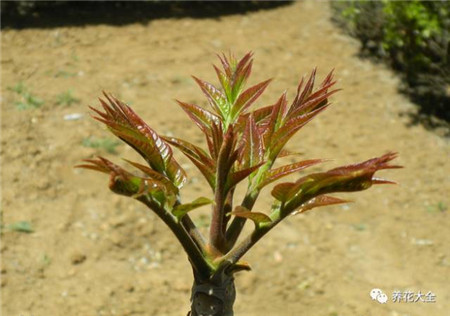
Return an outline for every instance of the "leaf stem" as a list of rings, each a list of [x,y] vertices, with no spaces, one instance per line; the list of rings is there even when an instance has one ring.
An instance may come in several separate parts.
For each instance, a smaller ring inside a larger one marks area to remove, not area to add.
[[[220,262],[219,270],[221,265],[226,264],[233,264],[237,263],[242,256],[250,249],[266,234],[280,222],[283,218],[279,218],[267,225],[262,226],[256,229],[248,236],[236,247],[231,250],[225,255],[217,259],[216,262]]]
[[[212,216],[210,230],[210,240],[211,246],[221,252],[225,252],[225,233],[226,225],[224,225],[225,221],[225,215],[226,193],[226,187],[227,177],[231,168],[230,160],[231,160],[230,156],[234,145],[233,129],[229,128],[226,133],[222,142],[218,155],[217,160],[215,190],[215,203]]]
[[[227,250],[229,251],[235,244],[238,238],[241,233],[247,219],[240,217],[235,216],[233,219],[226,232],[225,238],[227,243]],[[253,207],[259,194],[259,191],[254,191],[246,194],[245,198],[241,204],[241,206],[251,211]]]
[[[183,226],[189,234],[190,236],[199,248],[203,251],[205,250],[206,246],[206,242],[203,236],[193,222],[188,214],[187,214],[185,215],[184,215],[181,221],[181,222]]]
[[[137,198],[137,199],[155,212],[160,219],[167,225],[174,234],[180,243],[187,254],[194,270],[202,276],[209,277],[215,269],[206,261],[200,248],[183,225],[178,224],[173,216],[153,201],[144,196]]]

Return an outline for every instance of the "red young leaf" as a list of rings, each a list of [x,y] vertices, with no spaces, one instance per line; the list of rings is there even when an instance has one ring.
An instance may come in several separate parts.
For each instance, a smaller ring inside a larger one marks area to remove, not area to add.
[[[262,125],[262,122],[267,120],[272,113],[273,109],[273,108],[272,104],[271,106],[267,106],[262,108],[257,109],[249,113],[241,114],[238,118],[237,122],[235,126],[236,127],[236,131],[241,132],[243,131],[247,123],[248,117],[249,119],[250,114],[252,114],[256,123],[258,126]]]
[[[286,183],[281,183],[277,185],[272,189],[271,194],[276,199],[282,202],[284,202],[288,201],[290,197],[290,193],[295,184],[294,182],[284,182]]]
[[[228,78],[231,78],[232,74],[232,69],[230,64],[225,54],[223,54],[221,55],[223,56],[217,55],[221,62],[224,69],[225,73]],[[232,57],[231,55],[230,57]]]
[[[206,96],[211,107],[219,114],[224,118],[227,116],[226,98],[219,89],[218,89],[213,85],[194,76],[193,77],[194,79],[200,87],[203,92]]]
[[[148,167],[144,165],[125,159],[124,158],[125,161],[143,172],[150,178],[158,181],[165,185],[167,189],[175,193],[175,195],[179,191],[177,187],[173,185],[173,184],[167,177],[160,173],[155,171]]]
[[[314,68],[304,88],[302,89],[304,79],[303,77],[297,89],[297,94],[291,107],[291,110],[294,110],[303,103],[303,101],[311,94],[314,85],[317,68]]]
[[[166,175],[177,187],[181,187],[186,180],[186,176],[184,171],[175,160],[172,155],[172,151],[168,144],[163,141],[156,132],[152,129],[128,106],[114,97],[104,93],[105,96],[109,102],[109,105],[101,99],[101,103],[106,113],[104,113],[91,107],[91,109],[100,116],[94,118],[106,124],[111,131],[113,133],[134,148],[149,164],[153,169]]]
[[[159,202],[162,202],[169,199],[174,200],[173,198],[177,192],[172,190],[173,186],[171,182],[169,186],[156,179],[136,176],[121,167],[102,157],[98,157],[97,159],[89,159],[83,160],[91,164],[79,165],[75,167],[78,167],[95,170],[110,174],[110,181],[109,186],[112,191],[118,194],[127,196],[136,197],[148,194],[151,198],[157,198]]]
[[[270,146],[273,134],[279,129],[283,122],[287,103],[286,96],[286,92],[281,95],[281,96],[275,104],[271,106],[272,112],[268,118],[268,123],[264,126],[264,130],[263,137],[265,147],[268,151],[272,148]]]
[[[244,207],[241,206],[237,206],[234,211],[229,213],[230,215],[234,215],[234,216],[248,219],[252,220],[257,228],[261,226],[262,225],[267,224],[272,222],[271,218],[267,215],[263,213],[259,212],[254,212],[250,211]]]
[[[316,96],[313,98],[309,98],[302,104],[298,107],[291,113],[289,115],[290,118],[294,118],[305,114],[322,107],[328,105],[328,98],[333,94],[341,90],[337,89],[329,92],[323,91],[320,95]]]
[[[190,104],[186,103],[176,100],[177,102],[188,115],[192,120],[202,131],[207,136],[211,134],[210,128],[213,123],[220,124],[220,120],[218,116],[194,104]]]
[[[233,56],[231,60],[232,62],[232,73],[230,78],[233,89],[236,88],[242,84],[242,82],[246,80],[250,74],[252,63],[252,59],[253,53],[249,51],[238,63],[234,57]]]
[[[308,113],[290,120],[285,123],[280,129],[275,132],[271,139],[270,150],[272,160],[273,159],[278,156],[279,153],[292,136],[301,128],[309,122],[309,121],[326,108],[326,106],[320,108]]]
[[[233,107],[232,112],[232,116],[237,117],[241,113],[245,112],[258,98],[264,91],[272,79],[270,79],[255,85],[242,92],[239,97],[236,101]]]
[[[349,203],[350,201],[324,195],[320,195],[302,204],[299,208],[299,209],[292,213],[292,215],[294,215],[305,212],[311,209],[318,207],[336,204]]]
[[[254,166],[241,170],[231,173],[230,173],[226,182],[226,192],[227,192],[232,188],[238,184],[240,182],[246,178],[252,173],[261,167],[265,162],[262,162]]]
[[[289,205],[289,209],[293,210],[311,198],[324,194],[336,192],[351,192],[364,190],[379,182],[373,177],[376,171],[384,169],[397,168],[402,168],[396,165],[388,165],[389,161],[393,160],[398,155],[395,153],[388,153],[383,156],[371,159],[361,163],[339,167],[325,172],[312,174],[299,179],[287,194],[288,199],[290,199]],[[387,183],[385,180],[381,183]]]
[[[215,186],[215,162],[208,156],[206,152],[197,146],[190,143],[184,140],[176,138],[170,137],[164,137],[164,140],[176,147],[184,153],[195,165],[203,175],[213,190],[214,190]]]
[[[322,162],[326,160],[320,159],[314,159],[312,160],[308,160],[302,161],[287,165],[274,169],[268,171],[264,179],[258,187],[261,188],[283,177],[293,173],[314,165]]]
[[[289,110],[289,117],[292,118],[306,113],[323,106],[327,104],[327,98],[331,95],[340,90],[334,90],[328,93],[328,89],[333,86],[336,82],[332,82],[333,76],[333,71],[330,72],[321,84],[319,88],[316,92],[312,93],[316,73],[316,69],[314,69],[305,87],[302,92],[303,78],[298,87],[297,94]]]
[[[223,132],[222,125],[213,123],[211,127],[211,139],[207,138],[209,150],[212,158],[217,159],[221,147],[223,142]]]
[[[249,64],[244,67],[246,68],[239,69],[233,74],[231,95],[230,102],[231,103],[235,103],[235,102],[242,90],[247,80],[250,75],[252,67],[252,61],[250,60]]]
[[[242,136],[239,155],[238,159],[241,165],[245,168],[255,165],[262,161],[264,155],[264,151],[261,134],[259,132],[253,117],[251,114],[247,122],[246,127]]]

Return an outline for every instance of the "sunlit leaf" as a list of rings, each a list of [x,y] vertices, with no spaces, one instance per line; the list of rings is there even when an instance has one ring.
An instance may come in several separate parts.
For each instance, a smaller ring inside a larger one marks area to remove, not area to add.
[[[245,112],[258,98],[264,91],[272,79],[270,79],[255,85],[242,92],[239,97],[236,101],[233,107],[232,112],[232,116],[234,117],[241,113]]]
[[[194,79],[200,87],[203,92],[206,96],[211,107],[219,114],[224,118],[227,116],[230,110],[227,106],[226,98],[219,89],[218,89],[213,85],[194,76],[193,77]]]
[[[83,160],[89,164],[85,164],[79,165],[75,167],[95,170],[105,173],[110,174],[109,188],[117,194],[136,198],[145,195],[156,200],[162,204],[167,201],[173,204],[176,193],[173,189],[173,184],[168,185],[161,181],[148,177],[143,177],[135,175],[129,172],[121,167],[102,157],[98,157],[97,159],[89,159]]]
[[[261,167],[265,162],[262,162],[254,166],[241,170],[234,172],[229,174],[226,184],[227,191],[234,187],[235,186],[240,182],[246,178],[251,174]]]
[[[152,129],[127,105],[110,95],[103,93],[109,103],[100,100],[105,113],[91,107],[92,110],[100,116],[93,117],[102,122],[117,136],[127,143],[139,153],[149,164],[153,169],[166,175],[177,187],[181,187],[186,180],[186,176],[184,171],[175,160],[172,155],[172,151],[169,145],[161,139],[157,133]]]
[[[259,212],[253,212],[241,206],[237,206],[234,211],[229,214],[235,216],[252,220],[255,223],[256,227],[260,227],[262,225],[267,224],[272,222],[271,218],[267,215],[263,213]]]
[[[166,186],[166,188],[176,194],[179,191],[177,187],[173,185],[173,184],[167,177],[162,174],[157,172],[146,166],[126,159],[124,159],[125,161],[140,170],[145,173],[145,174],[148,178],[156,180],[160,182]]]
[[[239,155],[238,159],[242,167],[245,168],[255,165],[261,162],[264,156],[264,151],[262,139],[260,132],[259,132],[253,117],[253,115],[250,115],[246,125],[246,127],[242,136]]]
[[[351,201],[341,199],[334,197],[323,195],[314,198],[302,204],[299,208],[299,209],[292,213],[292,215],[294,215],[305,212],[311,209],[318,207],[337,204],[348,203]]]
[[[209,199],[204,197],[200,197],[193,201],[193,202],[185,204],[181,204],[174,207],[172,214],[179,220],[190,211],[200,207],[206,205],[213,203],[213,201]]]
[[[286,183],[281,183],[275,186],[274,187],[271,192],[272,196],[276,199],[282,202],[286,202],[289,199],[292,188],[294,188],[295,184],[294,182],[284,182]]]
[[[202,131],[206,136],[210,135],[211,131],[211,127],[213,123],[220,124],[220,118],[216,115],[205,109],[194,104],[190,104],[183,102],[177,100],[177,102],[181,107],[188,115],[191,119]]]
[[[380,183],[373,177],[376,171],[384,169],[401,168],[400,166],[387,164],[392,160],[396,158],[397,153],[388,153],[383,156],[371,159],[361,163],[335,168],[326,172],[316,173],[306,176],[298,180],[288,193],[289,207],[293,209],[298,207],[309,199],[324,194],[336,192],[350,192],[359,191],[367,189],[373,185]],[[381,183],[389,183],[385,181]]]
[[[265,147],[270,151],[272,150],[271,144],[278,140],[273,138],[274,134],[281,126],[283,122],[286,109],[287,102],[286,97],[286,93],[283,93],[276,103],[271,107],[272,109],[269,119],[265,127],[263,137]]]
[[[261,188],[283,177],[311,166],[315,165],[324,161],[326,161],[322,159],[314,159],[302,161],[287,165],[274,169],[268,171],[264,179],[259,186]]]
[[[286,144],[292,136],[313,118],[317,115],[322,111],[326,109],[326,106],[323,107],[308,113],[290,120],[285,123],[281,128],[274,133],[271,139],[270,146],[270,152],[272,158],[276,157]]]
[[[214,190],[215,186],[215,162],[210,158],[206,152],[197,146],[192,144],[187,141],[180,139],[172,137],[163,137],[166,141],[177,148],[190,159],[203,175],[213,190]]]

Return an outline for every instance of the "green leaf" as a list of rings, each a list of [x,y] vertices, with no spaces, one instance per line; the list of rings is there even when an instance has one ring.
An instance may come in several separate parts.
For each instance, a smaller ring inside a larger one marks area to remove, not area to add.
[[[259,212],[254,212],[250,211],[244,207],[240,206],[236,206],[235,211],[228,213],[231,215],[252,220],[255,224],[256,228],[258,228],[264,225],[272,222],[271,218],[267,215],[263,213]]]
[[[214,65],[213,65],[222,87],[226,97],[227,97],[227,102],[228,100],[229,102],[228,97],[231,93],[231,87],[229,79],[229,77],[225,74],[218,68]]]
[[[209,199],[204,197],[200,197],[193,201],[193,202],[185,204],[176,205],[172,212],[175,217],[179,220],[190,211],[205,205],[211,204],[214,202],[213,201]]]

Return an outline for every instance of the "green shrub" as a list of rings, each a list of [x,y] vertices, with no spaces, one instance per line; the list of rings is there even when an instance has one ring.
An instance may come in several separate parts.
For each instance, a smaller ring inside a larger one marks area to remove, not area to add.
[[[389,61],[393,68],[403,74],[405,82],[403,90],[411,95],[412,99],[422,106],[421,112],[435,115],[450,122],[450,115],[448,107],[450,99],[449,35],[450,25],[450,4],[445,1],[414,1],[383,1],[373,2],[359,1],[333,2],[332,6],[336,13],[335,20],[353,35],[361,39],[363,52],[368,53]]]

